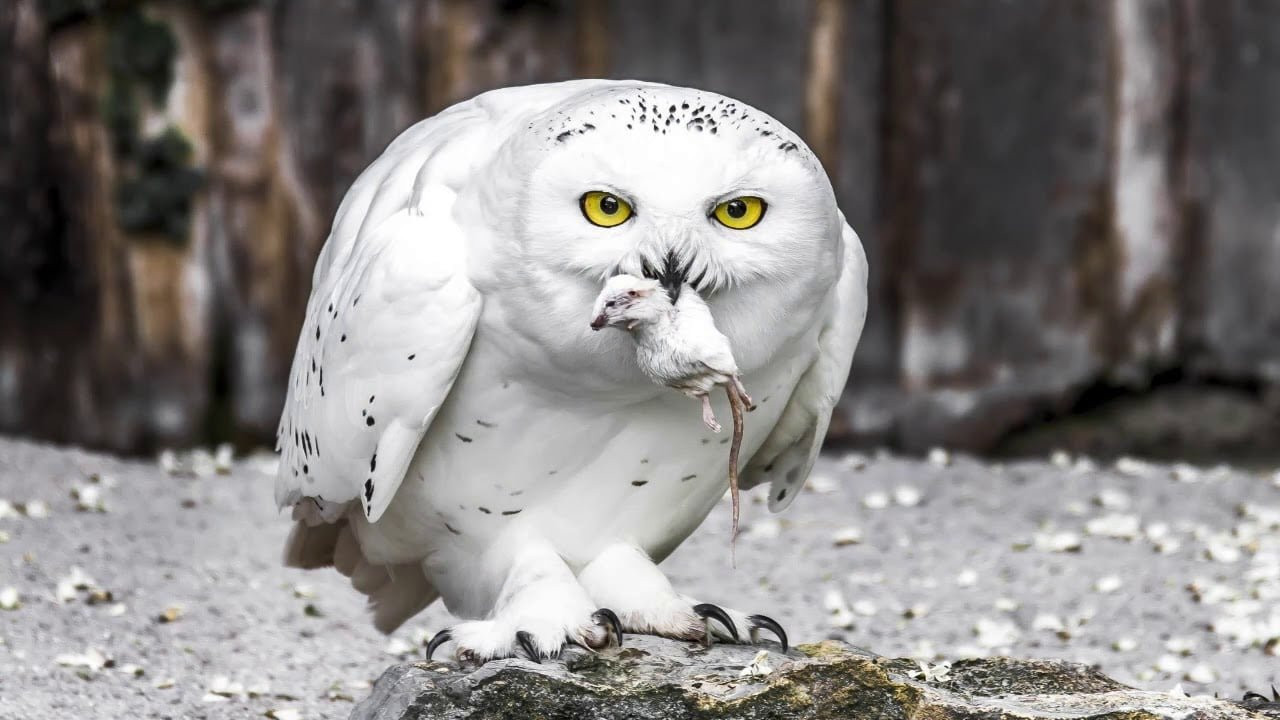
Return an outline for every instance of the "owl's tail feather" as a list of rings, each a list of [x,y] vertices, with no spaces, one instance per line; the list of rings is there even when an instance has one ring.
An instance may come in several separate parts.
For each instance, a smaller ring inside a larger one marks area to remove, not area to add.
[[[332,566],[350,579],[354,588],[367,596],[375,628],[388,635],[439,597],[428,581],[419,563],[384,565],[370,563],[364,558],[353,531],[345,520],[332,523],[308,524],[305,519],[298,519],[286,542],[284,564],[289,567],[311,569]]]

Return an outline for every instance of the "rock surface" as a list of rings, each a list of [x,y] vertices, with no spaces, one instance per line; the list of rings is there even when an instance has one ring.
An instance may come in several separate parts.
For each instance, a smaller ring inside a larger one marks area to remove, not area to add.
[[[1231,720],[1268,717],[1226,700],[1133,690],[1085,666],[1056,660],[975,659],[932,668],[907,659],[885,659],[836,641],[800,646],[783,656],[773,644],[765,662],[773,671],[763,675],[743,675],[756,658],[756,647],[719,645],[709,648],[650,637],[627,636],[624,647],[595,655],[575,654],[562,662],[498,661],[471,670],[439,661],[391,666],[375,684],[371,696],[356,707],[351,720],[434,720],[550,717],[611,719],[634,718],[694,719],[823,718],[1022,718],[1145,720],[1163,718]]]

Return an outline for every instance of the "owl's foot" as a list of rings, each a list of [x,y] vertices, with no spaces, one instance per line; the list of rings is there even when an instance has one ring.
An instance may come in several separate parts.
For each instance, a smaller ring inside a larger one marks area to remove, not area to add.
[[[758,644],[762,630],[776,635],[783,652],[789,648],[787,635],[779,623],[765,615],[750,614],[708,603],[702,603],[677,593],[654,563],[638,549],[631,546],[617,545],[605,550],[579,574],[579,581],[596,602],[609,605],[617,612],[623,631],[633,634],[646,634],[710,644],[715,641]]]
[[[614,611],[595,606],[564,561],[546,544],[528,536],[513,539],[509,570],[488,619],[459,623],[433,637],[428,647],[428,657],[445,642],[452,641],[455,646],[455,655],[460,661],[481,663],[496,659],[522,656],[535,661],[559,656],[566,645],[577,645],[589,651],[621,643],[621,623]]]
[[[481,664],[490,660],[521,656],[539,663],[545,659],[558,657],[566,645],[576,645],[590,651],[622,644],[622,630],[620,621],[616,614],[607,608],[601,608],[590,615],[591,624],[571,628],[559,628],[552,624],[527,623],[525,627],[514,631],[497,620],[469,621],[440,631],[431,638],[426,651],[426,659],[430,660],[439,647],[450,641],[456,644],[455,656],[464,663]]]

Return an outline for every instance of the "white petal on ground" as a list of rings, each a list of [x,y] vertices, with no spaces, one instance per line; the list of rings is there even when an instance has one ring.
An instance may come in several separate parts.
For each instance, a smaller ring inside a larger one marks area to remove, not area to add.
[[[739,677],[763,677],[772,673],[773,669],[768,663],[768,658],[769,654],[767,650],[760,650],[754,657],[751,662],[740,671]]]

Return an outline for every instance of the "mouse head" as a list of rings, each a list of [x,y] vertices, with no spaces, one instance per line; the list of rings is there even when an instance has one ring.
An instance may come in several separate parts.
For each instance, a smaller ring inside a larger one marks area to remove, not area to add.
[[[597,298],[593,309],[591,326],[594,331],[613,325],[630,331],[639,325],[655,322],[672,309],[672,302],[657,280],[622,274],[609,279]]]

